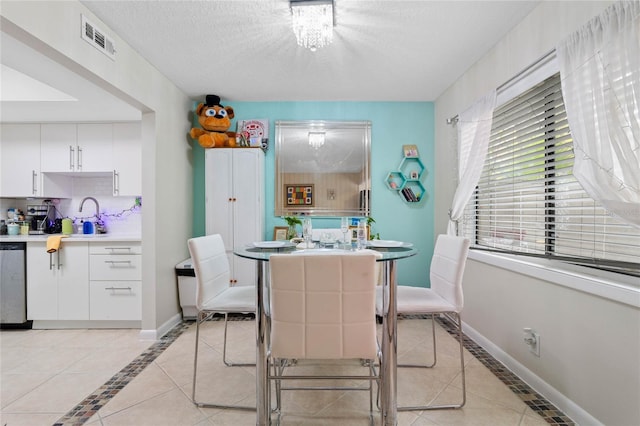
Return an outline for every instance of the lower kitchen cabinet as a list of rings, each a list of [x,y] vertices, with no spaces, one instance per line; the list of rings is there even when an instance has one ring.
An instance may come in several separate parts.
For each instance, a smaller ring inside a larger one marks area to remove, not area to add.
[[[90,244],[90,320],[141,320],[141,244],[133,242],[99,242]]]
[[[141,320],[141,281],[91,281],[90,286],[90,320]]]
[[[31,320],[89,320],[89,251],[87,242],[65,242],[57,252],[51,254],[46,252],[46,242],[28,242],[27,247],[27,317]]]
[[[73,242],[63,241],[58,252],[47,254],[45,241],[27,242],[27,316],[29,320],[40,321],[141,321],[141,244],[137,242],[102,241],[98,242]]]

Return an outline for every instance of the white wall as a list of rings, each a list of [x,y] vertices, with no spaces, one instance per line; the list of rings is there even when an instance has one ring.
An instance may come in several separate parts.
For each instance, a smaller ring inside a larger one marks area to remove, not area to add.
[[[192,101],[124,42],[81,4],[75,1],[32,1],[26,2],[2,2],[2,30],[125,100],[142,111],[143,142],[142,187],[143,289],[142,326],[145,336],[156,337],[165,332],[180,317],[174,266],[189,255],[185,242],[191,235],[191,222],[185,218],[193,218],[191,145],[186,137],[190,127],[188,113],[192,106]],[[80,14],[85,14],[89,19],[114,37],[117,48],[117,57],[114,62],[80,38]]]
[[[631,306],[581,290],[558,285],[551,279],[540,279],[541,274],[524,275],[505,267],[469,259],[464,281],[465,303],[463,318],[470,332],[490,351],[526,378],[536,388],[580,424],[632,425],[640,423],[640,312],[640,294],[630,292]],[[455,157],[456,132],[454,127],[446,124],[446,119],[465,109],[476,99],[505,82],[555,47],[556,43],[598,14],[613,2],[542,2],[542,3],[487,54],[436,100],[436,210],[435,224],[436,234],[446,232],[447,214],[455,187],[456,176]],[[523,342],[522,327],[533,327],[541,334],[541,356],[537,358],[529,353]]]

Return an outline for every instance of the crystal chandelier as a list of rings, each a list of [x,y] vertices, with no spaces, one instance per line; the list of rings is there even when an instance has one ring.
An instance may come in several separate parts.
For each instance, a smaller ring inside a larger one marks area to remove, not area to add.
[[[292,24],[298,45],[309,48],[312,52],[331,43],[333,38],[333,0],[290,0],[292,15]]]
[[[317,150],[318,149],[325,143],[325,133],[323,132],[309,132],[308,135],[308,141],[310,146]]]

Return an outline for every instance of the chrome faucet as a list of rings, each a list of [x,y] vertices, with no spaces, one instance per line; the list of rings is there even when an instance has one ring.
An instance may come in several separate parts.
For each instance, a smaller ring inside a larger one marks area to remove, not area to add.
[[[95,216],[98,220],[100,219],[99,204],[97,200],[93,197],[86,197],[82,199],[79,209],[79,212],[82,212],[83,206],[86,200],[91,200],[95,203],[96,207],[96,212]]]
[[[86,197],[82,199],[79,209],[79,212],[82,212],[83,204],[84,206],[85,201],[90,200],[94,202],[96,206],[96,215],[95,213],[96,221],[96,233],[100,234],[107,233],[104,222],[101,219],[100,215],[99,204],[97,200],[93,197]]]

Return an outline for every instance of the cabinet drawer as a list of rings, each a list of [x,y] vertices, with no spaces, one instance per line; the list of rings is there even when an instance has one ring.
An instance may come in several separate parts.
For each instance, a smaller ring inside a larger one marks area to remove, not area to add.
[[[100,281],[96,282],[92,281],[90,284],[90,320],[141,320],[141,281]]]
[[[90,255],[90,281],[96,281],[140,280],[141,280],[141,256],[137,255]]]
[[[104,254],[108,255],[115,254],[121,255],[136,254],[141,254],[141,242],[124,242],[120,241],[118,242],[90,242],[89,247],[90,254]]]

